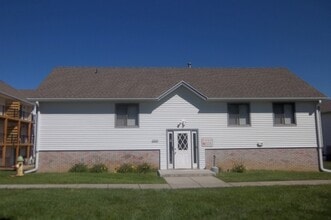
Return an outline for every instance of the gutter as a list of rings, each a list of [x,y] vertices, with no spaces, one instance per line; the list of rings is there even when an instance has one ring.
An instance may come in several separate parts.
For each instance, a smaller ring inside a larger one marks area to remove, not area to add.
[[[170,93],[174,90],[180,86],[184,86],[192,91],[198,96],[204,100],[213,102],[214,101],[250,101],[318,101],[328,99],[325,97],[251,97],[247,98],[243,97],[239,97],[235,98],[236,97],[214,98],[210,98],[204,95],[196,90],[192,90],[192,88],[190,88],[189,84],[183,84],[183,83],[174,88],[173,88],[165,92],[158,97],[154,98],[29,98],[27,99],[31,101],[50,102],[56,102],[61,101],[65,102],[82,101],[120,101],[118,102],[125,101],[159,101],[161,100]]]
[[[236,97],[230,98],[232,97],[228,98],[209,98],[206,100],[211,101],[250,101],[319,101],[322,99],[326,99],[326,97],[245,97],[247,98]]]
[[[156,98],[29,98],[27,99],[32,101],[49,102],[57,102],[59,101],[68,102],[91,101],[120,101],[118,102],[127,101],[136,101],[134,102],[143,101],[158,101],[158,99]]]
[[[317,132],[318,148],[319,166],[319,167],[321,171],[331,173],[331,170],[324,168],[323,163],[323,157],[322,150],[324,146],[322,133],[321,118],[320,105],[322,102],[320,99],[318,103],[316,106],[316,120]]]
[[[39,122],[40,113],[39,108],[39,103],[40,102],[36,101],[36,109],[37,111],[35,125],[36,125],[35,134],[34,146],[35,150],[35,167],[33,169],[25,171],[24,173],[27,174],[32,173],[37,171],[39,167],[39,153],[38,149],[39,143],[39,127],[40,129]]]

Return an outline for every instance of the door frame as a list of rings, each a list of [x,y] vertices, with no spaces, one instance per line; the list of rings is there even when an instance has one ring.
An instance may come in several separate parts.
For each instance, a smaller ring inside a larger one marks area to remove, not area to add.
[[[199,134],[198,129],[167,129],[166,132],[166,153],[167,169],[176,169],[175,157],[174,150],[174,132],[178,132],[182,131],[189,132],[191,141],[190,140],[191,146],[191,167],[186,169],[199,169],[200,155]]]

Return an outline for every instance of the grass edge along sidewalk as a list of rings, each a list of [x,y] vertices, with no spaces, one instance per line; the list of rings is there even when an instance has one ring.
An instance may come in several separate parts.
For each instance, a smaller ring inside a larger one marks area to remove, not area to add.
[[[164,184],[166,183],[164,179],[158,176],[156,172],[150,172],[142,174],[136,173],[72,173],[35,173],[27,174],[22,177],[15,177],[15,171],[0,171],[0,184]]]
[[[331,180],[331,173],[321,172],[307,172],[285,171],[281,171],[273,170],[275,171],[265,170],[249,170],[247,171],[242,173],[230,172],[222,172],[217,175],[218,178],[226,182],[251,182],[274,181],[285,181],[306,180]]]

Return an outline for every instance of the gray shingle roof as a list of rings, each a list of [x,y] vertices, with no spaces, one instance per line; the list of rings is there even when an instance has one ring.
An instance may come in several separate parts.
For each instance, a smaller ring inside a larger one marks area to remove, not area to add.
[[[26,98],[28,98],[36,96],[36,92],[37,94],[36,90],[32,89],[19,89],[18,91]]]
[[[324,95],[285,68],[106,68],[63,67],[59,68],[55,68],[47,78],[42,83],[37,91],[36,99],[85,99],[101,98],[118,99],[143,99],[147,98],[156,99],[180,82],[185,82],[199,92],[209,99],[254,98],[313,98],[324,97]]]
[[[11,99],[19,100],[27,104],[33,104],[26,99],[27,97],[23,93],[16,89],[4,82],[5,81],[0,80],[0,94],[1,94],[8,97],[13,98]]]

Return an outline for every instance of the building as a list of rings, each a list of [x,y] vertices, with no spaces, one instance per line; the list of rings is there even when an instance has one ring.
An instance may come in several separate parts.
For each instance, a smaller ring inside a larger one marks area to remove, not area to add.
[[[310,170],[318,170],[318,139],[316,114],[319,114],[317,105],[325,96],[285,68],[94,68],[64,67],[54,69],[38,88],[37,93],[31,100],[38,102],[39,108],[37,113],[38,121],[37,135],[38,167],[39,172],[64,172],[76,163],[84,163],[90,165],[97,163],[105,163],[111,170],[123,163],[140,163],[147,162],[160,169],[205,169],[214,165],[219,166],[224,170],[231,169],[234,163],[242,163],[249,169]]]
[[[30,102],[26,99],[25,93],[17,90],[0,80],[0,167],[5,168],[12,167],[16,162],[17,157],[20,155],[25,159],[26,164],[31,163],[30,157],[33,156],[34,142],[34,115],[33,117],[34,104]]]

